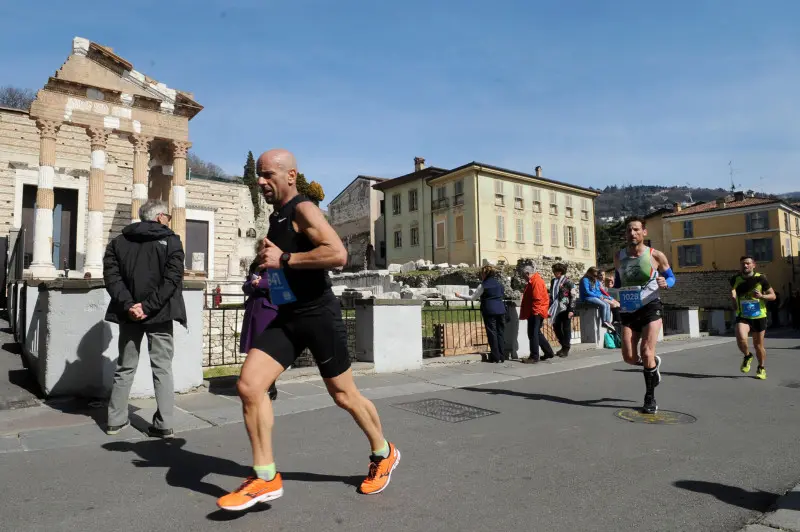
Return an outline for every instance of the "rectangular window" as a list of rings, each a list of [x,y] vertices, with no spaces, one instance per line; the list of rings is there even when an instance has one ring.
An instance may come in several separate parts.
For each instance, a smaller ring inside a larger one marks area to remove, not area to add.
[[[549,211],[551,215],[557,215],[558,213],[557,197],[557,193],[552,190],[549,194]]]
[[[589,200],[585,198],[581,198],[581,219],[584,220],[589,220]]]
[[[418,246],[419,244],[419,228],[417,227],[411,227],[410,234],[410,245],[413,246]]]
[[[566,207],[565,210],[565,216],[569,218],[572,218],[573,216],[573,211],[572,207]]]
[[[398,216],[401,212],[401,195],[399,194],[394,194],[392,197],[393,214]]]
[[[768,211],[760,211],[758,212],[750,213],[746,215],[746,231],[749,232],[764,231],[769,229],[769,220]]]
[[[589,233],[589,229],[587,228],[583,228],[582,231],[582,236],[583,246],[582,246],[584,250],[589,250],[590,248]]]
[[[497,225],[497,240],[505,240],[505,229],[504,218],[502,215],[498,215],[496,219]]]
[[[495,180],[494,184],[495,194],[495,205],[502,206],[504,205],[504,185],[503,181]]]
[[[694,267],[702,265],[702,249],[700,245],[691,245],[687,246],[678,246],[678,262],[680,267]]]
[[[398,230],[394,232],[394,247],[397,248],[401,248],[402,246],[402,230]]]
[[[573,199],[571,195],[565,195],[565,206],[571,208],[573,204],[572,202],[572,198]]]
[[[542,225],[542,221],[534,221],[534,243],[538,245],[543,245]]]
[[[800,235],[800,217],[796,217],[795,220],[795,233],[796,235]]]
[[[446,234],[445,229],[446,229],[444,221],[440,221],[436,223],[436,248],[444,248],[446,245]]]
[[[409,212],[413,212],[418,210],[418,199],[417,192],[419,192],[415,189],[413,190],[409,190],[408,194]]]
[[[683,237],[686,238],[692,238],[694,237],[693,226],[693,221],[684,221],[683,224]]]
[[[565,237],[564,241],[566,247],[572,248],[576,248],[576,232],[575,227],[569,226],[565,226]]]
[[[455,219],[456,241],[464,241],[464,216],[456,216]]]
[[[534,212],[542,212],[541,203],[541,190],[534,187],[533,192],[533,205],[532,207]]]
[[[746,246],[745,249],[745,254],[753,257],[758,262],[771,262],[773,259],[773,240],[770,238],[764,238],[760,239],[749,239],[745,241]]]
[[[792,256],[791,249],[791,239],[789,238],[785,238],[784,245],[784,250],[782,255],[787,257],[791,257]]]
[[[791,230],[790,217],[788,213],[784,213],[784,227],[786,231],[790,231]]]
[[[522,184],[515,184],[514,188],[515,194],[515,209],[524,209],[523,188]]]
[[[458,206],[464,204],[464,180],[459,180],[454,183],[454,205]]]
[[[558,225],[556,224],[551,224],[551,246],[559,246],[559,240]]]
[[[516,218],[516,242],[525,242],[524,235],[524,220],[520,218]]]

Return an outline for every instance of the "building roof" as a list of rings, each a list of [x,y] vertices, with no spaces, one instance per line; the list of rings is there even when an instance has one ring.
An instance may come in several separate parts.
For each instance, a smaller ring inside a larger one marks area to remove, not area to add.
[[[644,216],[646,220],[663,214],[664,215],[673,212],[671,208],[662,207]]]
[[[447,173],[454,173],[470,167],[478,167],[501,172],[514,174],[518,176],[544,182],[580,190],[589,194],[596,196],[600,195],[600,192],[583,187],[535,175],[513,170],[475,161],[471,162],[451,170]],[[431,180],[443,176],[435,176],[430,178]]]
[[[450,172],[449,170],[432,166],[395,178],[386,180],[377,184],[373,185],[374,189],[383,191],[410,182],[422,179],[430,179]]]
[[[783,204],[789,206],[784,202],[776,199],[747,197],[739,201],[727,201],[723,207],[718,206],[716,201],[712,201],[696,204],[681,210],[677,212],[673,212],[664,216],[666,218],[715,211],[719,211],[760,205]]]
[[[388,180],[387,178],[383,178],[372,176],[363,175],[359,175],[345,186],[336,197],[335,197],[327,203],[330,204],[336,201],[351,185],[360,179],[377,182],[378,183],[384,182]]]

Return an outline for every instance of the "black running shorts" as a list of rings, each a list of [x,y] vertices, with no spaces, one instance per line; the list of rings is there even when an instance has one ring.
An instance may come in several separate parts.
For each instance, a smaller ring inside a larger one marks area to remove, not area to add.
[[[342,318],[340,302],[331,292],[322,298],[319,304],[307,308],[281,312],[280,308],[277,316],[263,332],[254,341],[252,347],[263,351],[282,365],[284,369],[292,365],[305,348],[309,348],[323,378],[333,378],[350,369],[350,357],[348,352],[346,328]]]
[[[764,332],[767,328],[767,318],[751,318],[737,317],[736,320],[737,323],[743,323],[749,325],[751,332]]]
[[[639,309],[631,313],[620,312],[620,320],[623,326],[629,328],[634,332],[641,333],[642,329],[649,323],[662,319],[662,315],[663,305],[660,299],[657,299],[648,303]]]

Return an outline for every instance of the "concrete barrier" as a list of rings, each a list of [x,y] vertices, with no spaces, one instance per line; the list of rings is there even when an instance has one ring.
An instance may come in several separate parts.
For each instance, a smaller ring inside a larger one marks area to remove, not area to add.
[[[376,373],[384,373],[418,369],[422,367],[422,301],[403,299],[361,299],[355,301],[356,321],[356,357],[360,361],[373,363]]]

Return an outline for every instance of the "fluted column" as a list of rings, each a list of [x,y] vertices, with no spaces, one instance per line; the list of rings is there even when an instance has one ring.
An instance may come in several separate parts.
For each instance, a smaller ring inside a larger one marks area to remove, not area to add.
[[[61,123],[55,121],[39,119],[36,123],[40,133],[40,147],[34,230],[33,256],[30,271],[34,278],[52,278],[56,277],[56,271],[52,258],[54,191],[54,168],[56,156],[56,139]]]
[[[91,127],[86,130],[90,137],[91,153],[91,160],[89,181],[87,238],[86,253],[84,264],[84,273],[90,273],[93,278],[101,278],[103,273],[103,266],[102,262],[104,250],[104,189],[107,141],[111,131],[101,127]]]
[[[187,151],[191,147],[191,143],[187,141],[173,141],[173,167],[172,190],[172,219],[171,228],[180,238],[183,245],[186,246],[186,163]]]
[[[150,144],[153,138],[141,135],[133,135],[131,139],[134,145],[133,178],[133,183],[131,209],[131,219],[134,223],[140,221],[139,212],[140,206],[148,200],[148,193],[149,155]]]

